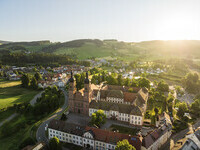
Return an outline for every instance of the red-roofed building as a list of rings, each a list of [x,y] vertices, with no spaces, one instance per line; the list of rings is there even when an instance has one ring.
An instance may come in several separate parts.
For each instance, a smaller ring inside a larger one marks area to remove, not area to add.
[[[99,150],[114,150],[117,144],[117,142],[127,139],[131,145],[132,145],[137,149],[135,150],[140,150],[141,148],[142,143],[139,137],[121,133],[95,128],[87,126],[82,126],[74,124],[68,123],[58,120],[52,120],[49,124],[48,131],[49,135],[49,139],[53,138],[54,136],[58,137],[60,141],[70,143],[90,149]]]

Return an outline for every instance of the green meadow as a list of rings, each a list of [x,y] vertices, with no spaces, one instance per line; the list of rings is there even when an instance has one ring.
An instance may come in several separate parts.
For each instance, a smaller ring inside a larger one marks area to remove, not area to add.
[[[5,108],[10,106],[14,106],[12,105],[17,104],[25,102],[29,102],[38,92],[39,91],[35,91],[23,88],[20,87],[21,83],[21,81],[10,81],[0,80],[0,109]]]

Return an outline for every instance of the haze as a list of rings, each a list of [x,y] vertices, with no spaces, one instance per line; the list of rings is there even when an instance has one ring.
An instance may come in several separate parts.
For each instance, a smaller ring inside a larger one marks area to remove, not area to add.
[[[200,40],[200,8],[199,10],[200,0],[98,0],[52,0],[36,0],[32,1],[22,0],[0,0],[0,40],[19,41],[45,40],[58,41],[66,41],[83,38],[96,39],[116,39],[124,41],[135,41],[158,40]]]

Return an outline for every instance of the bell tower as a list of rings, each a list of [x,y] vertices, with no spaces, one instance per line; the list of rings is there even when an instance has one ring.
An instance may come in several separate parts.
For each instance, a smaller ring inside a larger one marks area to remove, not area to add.
[[[92,93],[91,86],[88,76],[88,72],[86,72],[86,77],[84,81],[84,108],[85,110],[84,111],[87,116],[89,112],[89,104],[91,101],[91,97]]]
[[[75,84],[73,76],[73,72],[71,70],[71,76],[69,80],[68,79],[69,85],[68,93],[69,95],[69,110],[73,112],[74,112],[74,98],[75,88]]]

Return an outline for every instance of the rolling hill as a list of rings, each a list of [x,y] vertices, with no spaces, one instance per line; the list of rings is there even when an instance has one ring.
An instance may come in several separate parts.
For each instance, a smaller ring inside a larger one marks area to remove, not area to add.
[[[166,41],[155,41],[133,42],[123,42],[115,40],[109,40],[87,39],[79,39],[81,40],[76,40],[60,43],[53,43],[49,41],[43,41],[23,42],[19,42],[5,43],[0,46],[0,52],[3,53],[24,51],[36,52],[40,52],[58,54],[62,54],[69,55],[78,59],[82,60],[90,58],[96,58],[115,57],[122,60],[131,61],[138,58],[143,59],[158,59],[169,57],[178,57],[191,58],[200,59],[200,41],[194,40],[188,40]]]

